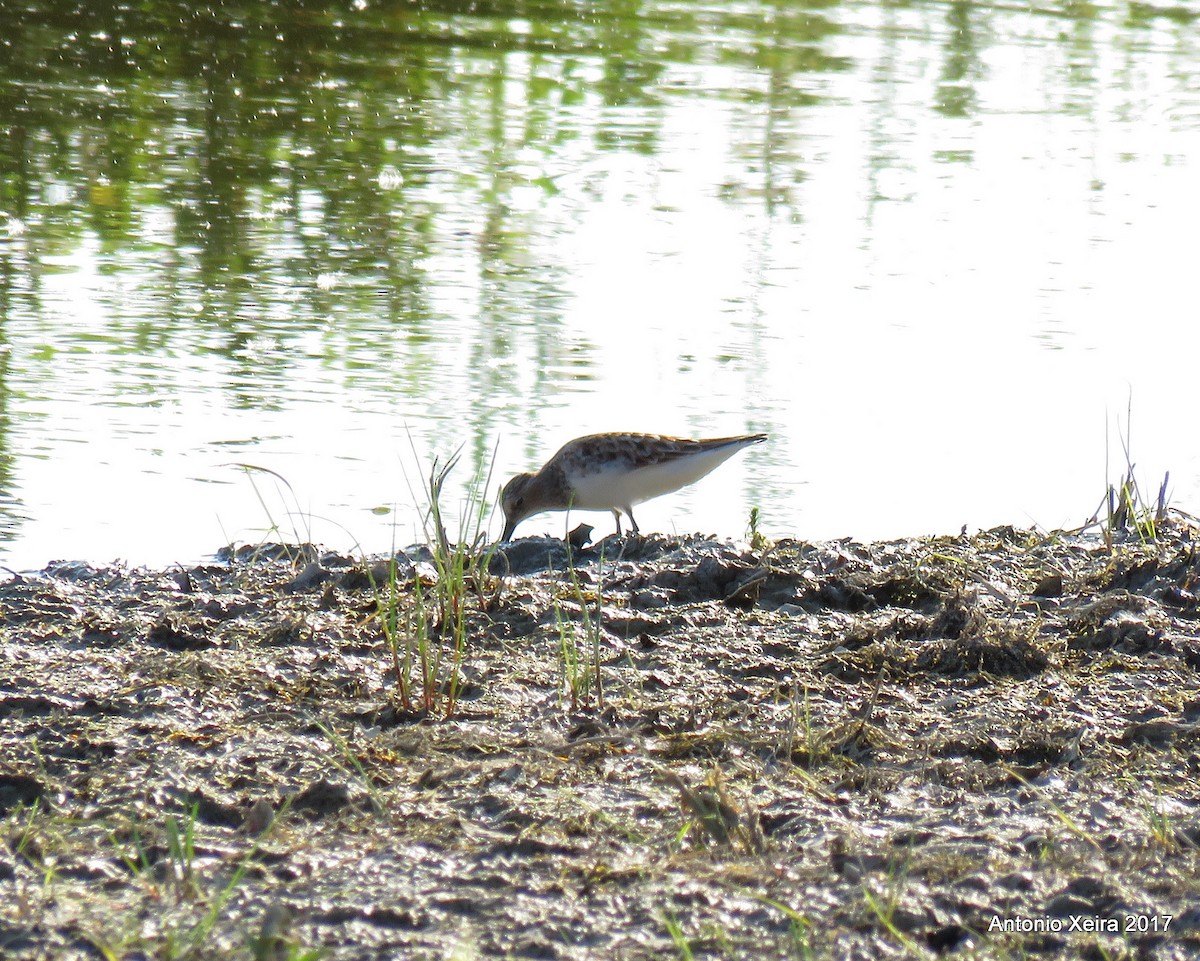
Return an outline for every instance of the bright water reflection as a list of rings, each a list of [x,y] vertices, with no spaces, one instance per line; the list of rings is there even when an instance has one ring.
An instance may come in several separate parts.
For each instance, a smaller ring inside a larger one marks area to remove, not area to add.
[[[37,567],[53,556],[191,561],[228,539],[255,540],[267,517],[233,462],[268,466],[290,479],[319,541],[376,550],[415,539],[418,521],[404,476],[420,482],[409,444],[430,458],[466,445],[461,482],[496,454],[499,476],[534,466],[572,435],[596,429],[645,429],[697,435],[766,429],[773,439],[691,490],[639,510],[643,527],[741,534],[750,504],[762,505],[768,534],[886,536],[1007,523],[1076,524],[1095,508],[1105,481],[1106,415],[1112,477],[1120,459],[1114,418],[1133,395],[1133,452],[1148,483],[1170,468],[1177,501],[1196,508],[1200,461],[1190,425],[1195,214],[1200,208],[1200,35],[1189,7],[1078,5],[1035,9],[935,3],[351,4],[247,3],[224,10],[151,0],[131,10],[104,3],[0,4],[8,29],[0,66],[0,304],[5,352],[0,374],[0,531],[6,564]],[[553,518],[521,528],[561,530]]]

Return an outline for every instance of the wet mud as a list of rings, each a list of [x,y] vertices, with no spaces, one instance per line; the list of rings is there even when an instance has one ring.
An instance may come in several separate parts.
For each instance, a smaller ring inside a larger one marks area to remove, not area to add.
[[[164,572],[58,563],[0,586],[0,957],[16,959],[307,958],[1095,958],[1180,959],[1200,957],[1200,565],[1193,528],[1179,522],[1150,543],[1000,529],[974,535],[880,543],[783,541],[755,548],[698,537],[612,539],[577,551],[545,538],[517,540],[454,593],[428,550],[412,549],[395,566],[297,548],[242,549],[222,563]]]

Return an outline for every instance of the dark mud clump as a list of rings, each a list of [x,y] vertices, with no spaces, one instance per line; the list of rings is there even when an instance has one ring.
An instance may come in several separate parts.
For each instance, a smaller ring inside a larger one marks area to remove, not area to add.
[[[872,544],[780,542],[759,552],[699,537],[611,539],[583,551],[545,540],[521,540],[460,581],[422,550],[368,564],[304,547],[239,552],[221,564],[160,572],[59,563],[0,585],[0,956],[13,959],[306,958],[1070,958],[1186,959],[1200,956],[1200,565],[1191,529],[1180,525],[1153,542],[1118,545],[1004,529],[973,536]]]

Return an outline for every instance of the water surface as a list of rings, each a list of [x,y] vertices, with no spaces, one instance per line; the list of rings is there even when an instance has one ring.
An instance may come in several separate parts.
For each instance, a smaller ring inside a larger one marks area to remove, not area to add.
[[[491,490],[579,433],[617,428],[703,435],[763,430],[773,436],[691,490],[642,507],[642,528],[741,535],[754,504],[769,535],[881,537],[1011,524],[1075,525],[1087,518],[1124,465],[1123,437],[1148,488],[1170,471],[1175,502],[1196,509],[1200,477],[1193,408],[1195,217],[1200,207],[1200,35],[1190,6],[1068,4],[1039,8],[948,3],[240,4],[213,9],[153,0],[140,4],[5,3],[0,74],[0,562],[22,568],[63,557],[154,563],[195,560],[229,540],[255,541],[271,523],[339,548],[382,550],[420,535],[414,488],[432,460],[462,449],[449,500],[495,458]],[[244,475],[243,462],[286,476],[296,500]],[[562,530],[553,516],[527,522],[522,533]]]

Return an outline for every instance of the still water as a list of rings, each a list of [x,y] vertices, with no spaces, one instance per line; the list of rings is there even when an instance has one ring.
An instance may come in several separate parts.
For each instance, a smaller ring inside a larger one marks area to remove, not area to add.
[[[1195,289],[1200,182],[1200,8],[1195,5],[762,2],[185,3],[0,2],[0,564],[26,569],[59,558],[157,563],[197,560],[229,541],[257,542],[270,524],[340,549],[384,550],[420,537],[414,494],[430,461],[463,450],[447,496],[457,506],[471,477],[496,462],[490,493],[512,472],[533,468],[571,436],[610,428],[707,436],[765,430],[771,437],[694,488],[642,506],[642,529],[742,536],[753,504],[768,535],[886,537],[1001,525],[1077,526],[1124,467],[1123,439],[1147,488],[1169,471],[1174,504],[1200,507],[1200,445],[1194,401],[1199,339]],[[285,476],[293,492],[240,470],[256,464]],[[553,515],[525,523],[519,533],[563,530]]]

